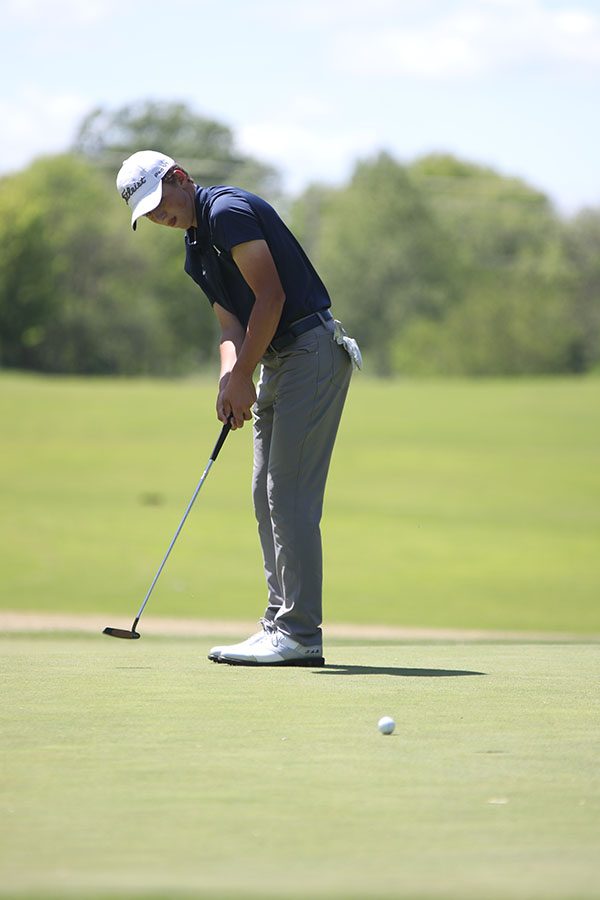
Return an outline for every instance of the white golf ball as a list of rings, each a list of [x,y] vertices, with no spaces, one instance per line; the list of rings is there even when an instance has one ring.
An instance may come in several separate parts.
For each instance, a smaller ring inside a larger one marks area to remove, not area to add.
[[[383,716],[378,722],[378,729],[382,734],[387,735],[392,734],[395,728],[395,722],[392,718],[388,716]]]

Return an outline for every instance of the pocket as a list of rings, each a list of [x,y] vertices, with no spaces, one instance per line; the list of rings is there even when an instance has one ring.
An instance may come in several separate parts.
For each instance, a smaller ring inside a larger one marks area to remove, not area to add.
[[[304,356],[314,352],[314,351],[309,348],[297,348],[292,345],[292,346],[283,350],[276,354],[276,355],[279,360],[283,360],[291,358]]]
[[[304,356],[316,353],[318,346],[318,342],[313,331],[298,336],[293,343],[276,354],[277,358],[282,361],[291,358]]]

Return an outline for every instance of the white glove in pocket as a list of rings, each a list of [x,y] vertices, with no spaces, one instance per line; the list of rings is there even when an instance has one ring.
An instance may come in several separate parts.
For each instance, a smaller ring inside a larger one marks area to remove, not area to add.
[[[344,347],[352,362],[353,370],[359,370],[362,368],[362,357],[360,349],[356,340],[348,336],[340,321],[334,319],[334,329],[333,338],[335,342]]]

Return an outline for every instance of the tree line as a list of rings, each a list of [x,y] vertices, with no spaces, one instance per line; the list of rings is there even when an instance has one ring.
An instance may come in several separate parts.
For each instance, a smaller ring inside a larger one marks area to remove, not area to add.
[[[83,120],[69,153],[40,159],[22,171],[0,179],[0,366],[45,372],[88,374],[183,374],[206,366],[216,355],[216,323],[207,301],[183,271],[182,233],[142,224],[134,235],[113,182],[123,158],[139,148],[161,149],[177,159],[200,184],[233,183],[269,198],[295,231],[329,288],[335,313],[362,344],[368,372],[383,375],[498,375],[582,373],[600,368],[600,209],[588,209],[567,220],[557,214],[547,196],[522,181],[448,155],[430,155],[405,165],[385,152],[357,164],[348,182],[338,187],[314,184],[294,199],[283,196],[275,169],[236,151],[233,132],[224,125],[198,116],[183,104],[145,102],[115,111],[94,110]]]

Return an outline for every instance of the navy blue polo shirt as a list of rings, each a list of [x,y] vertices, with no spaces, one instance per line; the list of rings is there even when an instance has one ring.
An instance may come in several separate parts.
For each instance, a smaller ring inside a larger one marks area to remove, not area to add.
[[[236,245],[255,240],[265,240],[272,254],[285,294],[285,302],[276,334],[282,334],[291,322],[315,312],[329,308],[331,303],[327,290],[300,244],[270,204],[261,198],[242,189],[227,186],[197,187],[195,193],[196,212],[198,227],[189,229],[185,237],[186,251],[185,270],[202,289],[212,304],[216,302],[237,317],[246,329],[255,300],[254,294],[242,276],[233,259],[231,251]]]

